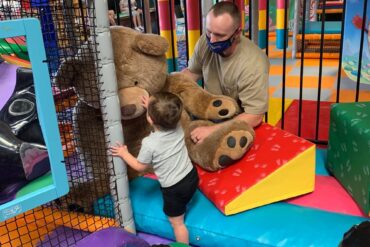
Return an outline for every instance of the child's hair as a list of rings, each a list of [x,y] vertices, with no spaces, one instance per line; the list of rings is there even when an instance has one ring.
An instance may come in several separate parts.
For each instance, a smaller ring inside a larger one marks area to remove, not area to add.
[[[161,92],[153,95],[151,100],[149,101],[148,110],[148,114],[152,120],[155,125],[162,129],[167,130],[176,128],[179,121],[181,117],[183,106],[182,102],[180,98],[174,94],[167,92]]]

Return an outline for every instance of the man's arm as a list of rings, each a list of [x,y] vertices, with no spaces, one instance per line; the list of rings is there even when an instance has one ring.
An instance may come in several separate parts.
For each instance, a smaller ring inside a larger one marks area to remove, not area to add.
[[[204,47],[205,46],[200,44],[207,44],[204,42],[206,42],[203,36],[201,36],[199,40],[197,42],[193,53],[191,57],[188,62],[188,67],[180,71],[188,76],[195,82],[202,78],[202,63],[204,55],[201,48],[199,47],[203,46]]]
[[[222,127],[227,121],[221,123],[215,124],[211,126],[204,126],[195,128],[191,133],[191,138],[193,142],[198,144],[203,142],[203,140],[213,133],[215,131]],[[257,126],[261,123],[263,118],[263,114],[259,114],[257,115],[245,113],[242,113],[235,117],[235,118],[239,120],[243,121],[250,125],[253,128]]]
[[[238,119],[244,121],[250,125],[250,126],[254,128],[258,126],[262,121],[264,114],[254,114],[242,113],[235,117]]]

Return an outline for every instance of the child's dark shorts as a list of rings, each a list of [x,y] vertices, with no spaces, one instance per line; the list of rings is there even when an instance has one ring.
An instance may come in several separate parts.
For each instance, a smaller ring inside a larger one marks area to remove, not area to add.
[[[194,166],[193,169],[181,180],[177,183],[169,187],[161,188],[164,203],[163,208],[164,212],[167,216],[172,217],[180,216],[184,214],[186,210],[186,206],[189,202],[193,196],[198,186],[199,179],[196,168]]]

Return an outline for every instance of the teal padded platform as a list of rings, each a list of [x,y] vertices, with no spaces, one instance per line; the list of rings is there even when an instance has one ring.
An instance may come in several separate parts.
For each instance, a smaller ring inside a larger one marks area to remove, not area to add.
[[[321,28],[322,24],[321,21],[307,21],[305,24],[305,34],[321,34]],[[329,21],[325,22],[325,27],[324,34],[340,34],[341,32],[341,22],[337,21]]]
[[[357,103],[341,103],[333,104],[331,109],[330,124],[328,151],[328,160],[327,167],[353,198],[361,208],[366,215],[370,215],[370,102],[359,102]]]
[[[315,174],[317,175],[328,176],[330,175],[325,165],[327,158],[327,150],[325,149],[316,148],[316,157]]]
[[[355,225],[367,219],[364,218],[333,213],[294,205],[282,202],[272,204],[234,215],[228,216],[223,215],[201,192],[197,191],[191,203],[186,218],[186,224],[189,230],[191,244],[204,247],[209,246],[215,247],[238,246],[260,247],[273,246],[338,246],[345,232]],[[162,210],[162,198],[158,182],[149,178],[140,177],[130,182],[130,194],[137,230],[168,238],[174,238],[170,225]]]

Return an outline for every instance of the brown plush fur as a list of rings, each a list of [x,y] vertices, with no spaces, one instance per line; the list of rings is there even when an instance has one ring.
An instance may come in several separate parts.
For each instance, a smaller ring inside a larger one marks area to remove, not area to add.
[[[215,120],[226,119],[230,118],[234,116],[239,112],[239,108],[235,101],[226,96],[218,95],[219,96],[212,95],[199,87],[199,86],[188,77],[181,73],[175,72],[168,76],[166,86],[163,90],[171,92],[177,94],[182,100],[184,104],[186,111],[190,113],[195,117],[200,119],[209,120]],[[213,104],[216,100],[223,103],[218,107],[214,106]],[[220,110],[227,110],[227,114],[223,115],[220,115]]]
[[[185,111],[182,116],[182,123],[186,137],[186,143],[192,160],[207,170],[214,171],[231,164],[243,156],[250,146],[254,139],[254,130],[244,123],[234,120],[224,125],[220,130],[215,132],[201,144],[194,144],[190,139],[190,133],[196,126],[213,125],[207,120],[224,120],[232,118],[240,112],[239,106],[233,99],[220,95],[212,95],[201,88],[188,77],[181,73],[174,73],[167,75],[167,64],[165,56],[168,46],[167,40],[157,35],[143,34],[124,27],[113,27],[111,30],[116,70],[121,108],[123,129],[129,120],[141,127],[147,124],[145,118],[137,117],[144,114],[144,110],[141,105],[141,96],[162,91],[172,92],[182,99]],[[139,150],[141,141],[147,132],[137,129],[136,131],[124,130],[125,142],[131,150]],[[230,147],[227,142],[231,140],[239,145]],[[192,121],[189,115],[204,121]],[[242,148],[239,143],[243,143]]]
[[[117,26],[111,28],[111,32],[119,98],[120,102],[124,140],[130,151],[136,156],[140,149],[142,139],[150,133],[151,129],[146,120],[145,110],[141,105],[141,96],[147,96],[162,91],[172,92],[182,99],[184,106],[181,122],[184,129],[186,143],[191,160],[207,170],[214,171],[231,164],[242,157],[254,140],[254,130],[243,122],[236,120],[229,121],[220,129],[204,140],[203,144],[194,144],[190,138],[190,132],[198,126],[214,125],[208,120],[228,120],[240,112],[238,105],[233,99],[220,95],[213,95],[205,91],[189,78],[181,73],[173,73],[168,75],[165,53],[168,48],[168,43],[164,38],[157,35],[140,33],[128,28]],[[98,121],[99,117],[92,114],[88,108],[99,109],[99,96],[96,78],[84,76],[80,71],[95,67],[92,56],[77,56],[64,61],[59,70],[56,79],[57,85],[63,87],[73,86],[81,102],[78,104],[76,121],[80,123],[83,114],[90,114],[92,119]],[[88,158],[98,150],[106,150],[104,143],[98,147],[92,146],[93,140],[88,136],[91,125],[100,129],[102,140],[104,131],[102,123],[93,123],[89,121],[83,122],[84,129],[80,131],[76,146],[79,146],[82,154],[86,154]],[[87,159],[88,165],[93,167],[93,173],[97,174],[109,165],[103,154],[98,160]],[[107,184],[107,178],[96,176],[95,180],[100,183]],[[129,178],[138,175],[128,168]],[[110,192],[108,188],[98,191],[99,195]],[[91,44],[87,43],[80,49],[91,49]],[[93,88],[85,91],[85,85]],[[76,190],[75,195],[82,194]],[[193,121],[193,117],[200,120]]]

